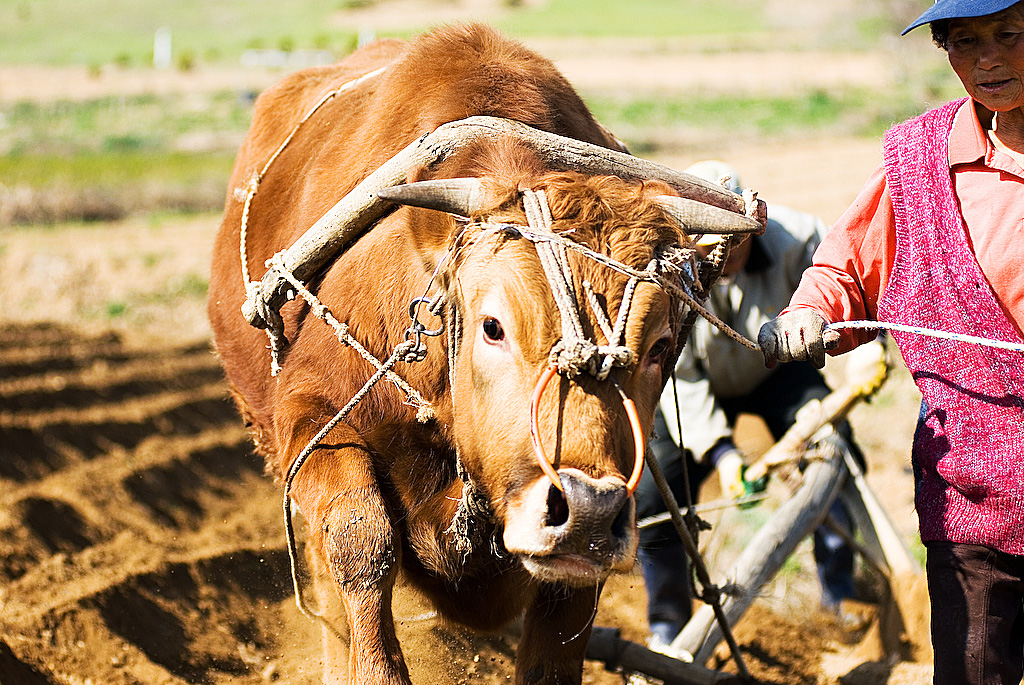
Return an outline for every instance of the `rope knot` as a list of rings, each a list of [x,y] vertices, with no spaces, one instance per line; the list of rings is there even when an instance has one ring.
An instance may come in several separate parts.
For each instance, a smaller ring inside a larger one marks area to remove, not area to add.
[[[633,365],[635,357],[634,353],[629,347],[623,346],[600,346],[598,349],[598,354],[601,358],[601,364],[594,374],[598,380],[605,380],[613,367],[629,368]]]
[[[565,373],[569,378],[574,378],[584,371],[589,371],[596,368],[596,362],[599,352],[598,346],[588,340],[577,338],[568,340],[564,338],[553,347],[549,356],[549,363],[557,367],[560,373]]]
[[[567,340],[563,338],[553,347],[549,356],[549,364],[557,367],[559,371],[573,378],[585,371],[594,376],[599,380],[605,380],[613,367],[629,368],[633,364],[635,357],[634,352],[627,346],[599,346],[588,340],[579,338]]]
[[[401,353],[401,359],[406,363],[410,364],[422,361],[424,360],[427,354],[427,350],[426,345],[421,342],[418,344],[413,344],[413,346]]]
[[[421,361],[426,358],[427,350],[426,345],[421,341],[409,339],[395,347],[395,354],[406,363],[413,363]]]
[[[564,245],[552,231],[552,220],[544,191],[525,190],[523,194],[523,202],[529,225],[536,234],[529,238],[534,242],[560,314],[562,338],[553,348],[549,356],[549,363],[572,379],[585,370],[599,380],[604,381],[613,367],[630,367],[634,361],[634,352],[620,343],[623,339],[628,316],[638,277],[632,274],[626,286],[614,326],[609,320],[602,303],[587,280],[581,284],[595,315],[596,321],[607,339],[608,345],[599,346],[585,335],[579,312],[580,307]],[[658,262],[652,259],[644,273],[653,274],[657,272]]]

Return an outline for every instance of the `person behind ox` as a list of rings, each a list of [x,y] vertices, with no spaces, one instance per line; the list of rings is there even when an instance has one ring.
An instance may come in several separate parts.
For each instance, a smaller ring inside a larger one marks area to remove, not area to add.
[[[939,0],[902,33],[929,23],[934,41],[943,50],[968,95],[894,127],[885,135],[884,160],[821,245],[785,312],[762,328],[759,338],[768,368],[778,361],[807,360],[820,367],[825,358],[824,331],[827,323],[863,319],[935,329],[1020,344],[1024,327],[1024,235],[1024,3],[1013,0]],[[935,683],[1020,683],[1024,666],[1024,353],[907,332],[892,334],[923,397],[912,449],[916,503],[921,537],[926,547]],[[861,334],[845,331],[833,354],[846,352],[864,339]]]
[[[688,480],[690,501],[696,501],[700,485],[712,470],[717,470],[723,496],[739,496],[752,487],[743,480],[745,459],[733,440],[733,425],[740,412],[762,417],[776,440],[793,424],[797,410],[811,399],[822,399],[830,390],[821,374],[808,362],[766,370],[760,353],[743,347],[702,318],[698,320],[677,362],[673,378],[666,387],[655,420],[655,436],[650,447],[680,504],[685,504]],[[747,240],[734,249],[706,303],[709,310],[739,333],[750,337],[786,305],[826,230],[818,217],[770,203],[765,234]],[[638,555],[648,597],[648,620],[653,648],[672,641],[692,615],[688,563],[682,543],[669,521],[641,529]],[[814,533],[814,552],[821,584],[823,607],[839,616],[840,601],[854,596],[853,552],[837,534],[824,526]],[[713,182],[724,181],[734,192],[741,192],[736,170],[721,162],[710,160],[695,164],[686,171]],[[646,518],[666,510],[652,477],[646,472],[637,491],[638,518]],[[840,424],[834,440],[859,458],[860,453],[852,442],[848,424]],[[830,512],[837,522],[852,530],[851,519],[838,500]],[[685,456],[680,459],[680,423]],[[876,353],[880,360],[884,352],[880,345]]]

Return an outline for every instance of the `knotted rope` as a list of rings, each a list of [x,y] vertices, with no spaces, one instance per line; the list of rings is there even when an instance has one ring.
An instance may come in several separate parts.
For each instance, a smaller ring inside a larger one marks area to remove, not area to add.
[[[701,316],[733,340],[755,351],[760,350],[759,346],[736,331],[708,310],[694,294],[692,288],[700,289],[700,282],[696,275],[697,268],[693,261],[693,251],[688,249],[676,250],[681,255],[685,255],[682,264],[676,264],[670,259],[663,258],[648,266],[646,270],[635,269],[563,236],[552,232],[541,232],[513,224],[484,222],[476,225],[482,228],[518,236],[539,244],[543,242],[557,243],[565,250],[574,250],[595,262],[637,281],[649,282],[662,288],[671,296],[679,299],[690,309],[694,316]],[[667,275],[673,272],[684,273],[683,286]]]
[[[266,330],[269,339],[271,354],[271,373],[276,376],[280,370],[279,357],[284,345],[283,330],[283,321],[279,313],[267,306],[260,293],[260,281],[251,280],[248,265],[247,236],[251,206],[262,181],[269,169],[291,143],[300,130],[317,111],[341,93],[354,88],[366,81],[375,77],[382,73],[387,67],[381,67],[347,82],[323,95],[306,113],[293,128],[260,170],[254,170],[244,188],[240,187],[234,190],[235,197],[243,202],[240,224],[239,251],[242,281],[246,294],[246,301],[254,304],[265,321],[269,324]],[[274,256],[280,263],[281,254]],[[278,272],[284,275],[284,270],[279,268]]]
[[[298,576],[298,550],[292,520],[292,503],[291,492],[294,480],[306,460],[327,436],[352,410],[370,391],[375,384],[385,376],[400,359],[410,352],[415,343],[407,340],[397,346],[391,356],[349,401],[309,442],[293,462],[286,475],[283,508],[291,574],[297,607],[306,616],[321,622],[337,635],[337,630],[322,615],[315,612],[307,606],[303,597]]]

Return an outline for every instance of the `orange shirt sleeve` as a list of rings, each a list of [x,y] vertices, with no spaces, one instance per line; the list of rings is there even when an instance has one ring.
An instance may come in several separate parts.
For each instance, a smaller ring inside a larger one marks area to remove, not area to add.
[[[891,200],[885,177],[884,166],[880,165],[868,179],[854,202],[830,230],[814,254],[812,266],[805,271],[785,313],[800,308],[813,308],[829,322],[876,319],[878,302],[894,263],[895,249],[895,224]],[[875,337],[876,331],[843,331],[841,343],[831,354],[840,354]]]

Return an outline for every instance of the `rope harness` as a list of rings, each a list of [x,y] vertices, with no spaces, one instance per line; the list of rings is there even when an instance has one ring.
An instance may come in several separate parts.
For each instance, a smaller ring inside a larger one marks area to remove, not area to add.
[[[611,380],[619,394],[633,432],[635,453],[634,467],[626,486],[631,495],[638,485],[644,461],[645,444],[636,407],[609,373],[613,367],[629,368],[636,360],[632,350],[622,342],[636,285],[640,280],[660,284],[668,282],[656,258],[641,272],[553,232],[551,215],[543,191],[527,190],[523,195],[530,229],[510,224],[475,223],[466,227],[529,239],[535,245],[560,313],[562,337],[549,354],[549,366],[538,381],[531,406],[531,435],[539,465],[558,490],[562,489],[559,477],[544,453],[536,429],[536,406],[549,380],[560,372],[572,378],[585,371],[599,380]],[[280,251],[266,262],[268,268],[278,273],[309,306],[310,312],[333,328],[340,344],[350,346],[375,368],[375,372],[352,398],[316,434],[294,460],[286,475],[283,508],[293,587],[298,608],[309,617],[327,623],[304,603],[298,576],[298,549],[292,521],[292,484],[307,459],[336,426],[341,423],[381,379],[388,378],[404,393],[409,404],[417,408],[417,420],[424,423],[436,417],[432,406],[392,369],[400,361],[411,363],[425,359],[426,347],[420,336],[436,336],[447,330],[450,388],[462,334],[462,318],[455,307],[442,296],[416,298],[408,305],[412,321],[402,342],[396,345],[388,359],[381,362],[349,334],[347,325],[338,321],[331,311],[283,265]],[[590,282],[583,281],[588,303],[609,344],[598,345],[586,336],[580,316],[580,304],[574,286],[566,251],[570,244],[578,251],[604,265],[629,276],[613,327]],[[463,495],[448,533],[453,534],[457,549],[466,555],[480,538],[480,527],[473,520],[489,517],[489,505],[473,485],[457,454],[457,471],[464,484]],[[424,305],[448,324],[430,331],[418,320],[419,307]],[[270,331],[273,375],[280,371],[281,346],[272,344],[276,337]],[[459,248],[453,245],[445,254],[428,283],[428,291],[439,272]]]
[[[692,284],[697,270],[691,260],[682,266],[653,259],[644,270],[637,270],[552,231],[553,220],[543,190],[525,190],[523,200],[528,226],[483,222],[467,226],[462,230],[477,229],[527,239],[535,246],[560,314],[562,336],[549,355],[549,365],[537,385],[531,405],[531,434],[538,463],[551,482],[561,491],[561,481],[544,452],[537,433],[536,408],[547,382],[559,372],[571,379],[586,371],[599,381],[611,380],[620,396],[634,436],[635,457],[633,470],[625,486],[631,494],[637,488],[644,463],[645,444],[636,407],[609,374],[613,368],[630,368],[636,357],[623,340],[635,289],[640,281],[655,283],[686,302],[700,306],[689,290],[667,276],[673,272],[684,274]],[[332,327],[340,344],[351,347],[376,370],[362,387],[309,442],[292,463],[286,475],[283,508],[293,587],[298,608],[307,616],[330,625],[305,604],[298,577],[298,550],[292,519],[292,489],[295,478],[308,458],[328,435],[382,379],[388,379],[405,395],[407,403],[416,408],[417,421],[426,422],[436,417],[430,403],[392,369],[400,361],[412,363],[426,358],[426,346],[421,336],[435,336],[447,331],[449,385],[452,385],[463,329],[462,318],[454,304],[445,301],[444,295],[416,297],[408,306],[412,323],[387,360],[381,362],[350,335],[348,325],[339,321],[314,294],[284,266],[282,250],[266,261],[267,269],[277,274],[308,305],[311,313]],[[613,325],[589,281],[582,282],[587,301],[608,344],[599,345],[586,335],[580,315],[580,299],[575,289],[567,255],[569,248],[629,278]],[[464,484],[463,494],[448,533],[452,535],[457,549],[466,555],[481,538],[481,527],[476,521],[489,518],[489,504],[474,485],[456,452],[457,472]],[[369,74],[326,95],[303,118],[259,173],[254,173],[247,186],[241,221],[239,254],[247,298],[259,300],[259,282],[249,279],[246,244],[250,208],[263,177],[302,125],[322,106],[340,91],[373,74]],[[283,321],[276,311],[270,320],[278,323],[267,330],[273,377],[281,371],[280,356],[284,348]],[[445,322],[441,327],[430,331],[417,319],[422,305]],[[457,239],[441,259],[427,286],[428,292],[440,271],[459,248]]]
[[[612,367],[630,368],[635,359],[633,351],[621,342],[623,338],[635,288],[641,276],[656,273],[658,261],[652,259],[644,272],[631,275],[624,290],[614,328],[590,283],[583,280],[583,287],[595,318],[607,341],[605,346],[598,345],[586,336],[579,314],[580,305],[575,290],[564,242],[553,241],[552,219],[544,191],[525,190],[523,194],[524,209],[533,235],[527,238],[533,241],[559,310],[562,336],[549,355],[549,365],[538,381],[530,405],[530,422],[531,440],[538,464],[557,490],[563,490],[559,476],[545,453],[537,425],[537,409],[546,385],[557,372],[573,378],[585,371],[601,382],[607,380]],[[618,384],[612,379],[624,406],[634,438],[635,457],[633,469],[626,485],[630,495],[634,492],[639,483],[644,461],[645,444],[638,414],[633,403]]]
[[[579,304],[567,258],[565,243],[549,239],[554,235],[550,210],[543,191],[526,190],[523,194],[523,202],[529,226],[534,233],[523,236],[534,242],[560,313],[562,337],[550,352],[549,363],[572,379],[584,370],[600,381],[605,380],[613,367],[631,367],[635,356],[630,348],[620,343],[623,337],[634,290],[641,274],[631,274],[621,301],[614,328],[609,324],[607,315],[588,281],[582,282],[589,303],[609,344],[600,346],[588,339],[584,331],[579,314]],[[658,261],[652,260],[646,271],[653,274]]]
[[[247,241],[248,218],[252,202],[267,171],[289,145],[302,127],[318,110],[341,93],[352,89],[383,72],[386,67],[381,67],[345,83],[333,90],[329,91],[316,102],[292,129],[281,144],[270,157],[261,170],[254,170],[245,188],[235,188],[235,197],[243,201],[239,247],[242,281],[245,287],[247,301],[262,304],[259,291],[259,282],[251,280],[248,268]],[[269,318],[264,319],[271,324],[267,329],[272,355],[272,375],[276,376],[280,370],[279,355],[283,345],[283,336],[280,332],[284,326],[279,313],[261,305],[259,311]],[[283,270],[279,270],[282,276],[286,275]]]

